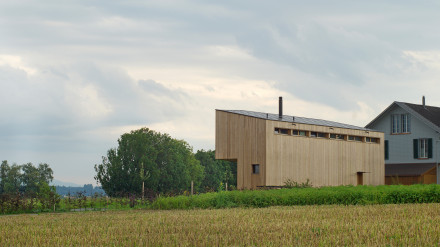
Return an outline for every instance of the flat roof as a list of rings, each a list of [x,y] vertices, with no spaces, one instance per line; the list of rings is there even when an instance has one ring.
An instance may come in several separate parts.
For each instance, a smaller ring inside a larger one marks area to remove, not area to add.
[[[370,129],[347,124],[324,120],[318,119],[308,118],[295,116],[283,115],[280,119],[278,114],[267,113],[250,111],[240,110],[226,110],[216,109],[220,111],[237,114],[252,117],[269,120],[276,121],[287,122],[291,123],[306,124],[324,126],[342,128],[349,129],[353,129],[366,131],[370,131],[381,132],[374,130]]]

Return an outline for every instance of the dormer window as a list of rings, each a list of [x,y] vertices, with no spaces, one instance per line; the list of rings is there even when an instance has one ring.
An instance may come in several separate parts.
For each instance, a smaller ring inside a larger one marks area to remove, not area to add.
[[[410,125],[411,127],[410,120],[410,115],[408,114],[395,114],[391,115],[391,133],[393,134],[410,133]]]

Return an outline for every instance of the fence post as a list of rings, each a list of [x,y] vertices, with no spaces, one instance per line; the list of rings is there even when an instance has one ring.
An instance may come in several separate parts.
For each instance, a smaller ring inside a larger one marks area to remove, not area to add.
[[[225,186],[225,191],[228,191],[228,183],[226,181]]]
[[[144,180],[142,183],[142,202],[144,202]]]
[[[191,197],[193,195],[194,189],[194,184],[192,180],[191,182]]]

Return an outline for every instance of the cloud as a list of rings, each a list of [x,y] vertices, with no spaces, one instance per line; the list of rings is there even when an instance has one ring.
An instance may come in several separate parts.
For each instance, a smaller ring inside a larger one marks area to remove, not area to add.
[[[277,96],[285,96],[286,114],[331,120],[363,126],[394,100],[418,102],[424,94],[429,104],[440,105],[436,93],[440,88],[436,80],[440,73],[437,25],[439,3],[432,2],[421,4],[403,0],[397,4],[377,1],[363,3],[348,1],[337,2],[317,1],[312,2],[284,1],[274,3],[253,1],[227,2],[185,1],[170,0],[157,2],[147,1],[66,2],[38,1],[0,1],[0,115],[0,158],[18,162],[31,162],[33,157],[44,162],[53,162],[58,176],[68,177],[72,174],[91,174],[88,179],[93,176],[93,166],[108,149],[117,145],[116,140],[120,135],[133,129],[146,126],[187,141],[196,148],[214,148],[214,109],[240,109],[277,113]],[[70,167],[78,167],[76,172]]]

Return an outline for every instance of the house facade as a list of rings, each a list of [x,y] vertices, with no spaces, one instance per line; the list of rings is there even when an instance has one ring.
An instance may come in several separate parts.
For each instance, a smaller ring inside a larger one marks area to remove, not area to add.
[[[216,159],[228,160],[237,162],[237,189],[253,189],[263,186],[282,186],[287,179],[301,183],[309,179],[313,186],[355,185],[361,184],[378,185],[384,184],[384,136],[382,132],[369,129],[330,121],[292,116],[282,115],[282,105],[281,100],[279,114],[275,114],[237,110],[216,110]]]
[[[394,102],[365,127],[385,132],[385,166],[386,184],[390,184],[439,183],[438,176],[440,129],[440,108],[425,105],[424,97],[421,105],[402,102]]]

